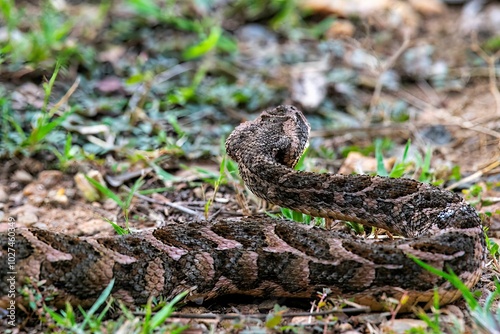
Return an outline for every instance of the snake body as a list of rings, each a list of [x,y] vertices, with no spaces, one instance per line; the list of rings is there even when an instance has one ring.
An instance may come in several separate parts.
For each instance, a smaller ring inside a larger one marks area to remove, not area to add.
[[[160,295],[170,298],[188,288],[191,292],[187,298],[198,303],[225,295],[245,295],[267,297],[312,298],[327,287],[332,295],[347,298],[376,310],[384,309],[384,297],[408,298],[401,310],[409,310],[414,306],[431,307],[436,286],[441,305],[452,302],[461,295],[449,282],[421,268],[408,255],[413,255],[441,270],[452,270],[469,287],[474,286],[480,278],[486,255],[484,237],[480,219],[475,210],[455,194],[414,180],[353,175],[319,174],[293,170],[308,142],[309,126],[301,111],[291,106],[280,106],[264,111],[257,119],[239,125],[226,140],[227,154],[237,162],[244,182],[253,193],[269,202],[314,216],[353,221],[369,226],[375,226],[406,238],[395,240],[378,240],[355,237],[345,232],[337,232],[269,218],[220,219],[212,222],[172,223],[158,229],[130,235],[98,238],[86,237],[79,238],[38,229],[18,229],[15,246],[17,256],[16,281],[19,287],[28,277],[33,281],[45,280],[44,288],[57,293],[51,303],[60,307],[67,300],[74,304],[90,305],[110,282],[115,279],[112,295],[128,304],[141,305],[150,297]],[[8,268],[0,266],[0,308],[8,305]],[[7,261],[9,237],[7,231],[0,231],[1,252],[0,261]]]

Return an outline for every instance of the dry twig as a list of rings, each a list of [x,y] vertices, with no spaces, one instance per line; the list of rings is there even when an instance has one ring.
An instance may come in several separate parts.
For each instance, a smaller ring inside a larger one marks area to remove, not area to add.
[[[488,55],[479,45],[477,41],[477,36],[474,35],[473,38],[474,41],[470,48],[483,59],[488,65],[489,89],[495,100],[496,106],[496,114],[500,116],[500,92],[497,86],[496,69],[496,62],[500,56],[500,50],[496,52],[496,53],[492,55]]]
[[[487,173],[497,167],[500,166],[500,160],[497,160],[490,164],[484,168],[458,181],[451,185],[445,189],[450,190],[454,189],[459,186],[466,183],[475,181],[483,175]]]
[[[154,199],[136,192],[134,194],[136,197],[146,201],[152,203],[169,206],[180,211],[194,216],[201,220],[204,220],[204,216],[200,213],[194,210],[192,210],[176,203],[171,202],[166,198],[165,197],[158,194],[155,194],[158,199]],[[130,187],[124,186],[123,186],[127,191],[131,191]]]
[[[404,35],[404,39],[402,44],[391,57],[384,62],[381,68],[379,77],[378,78],[374,90],[370,103],[370,108],[369,117],[366,118],[370,123],[376,105],[378,104],[383,86],[382,75],[384,73],[394,66],[394,65],[398,59],[409,46],[411,40],[409,31],[405,31]]]
[[[77,77],[73,84],[72,85],[62,98],[51,108],[51,111],[56,111],[64,104],[68,101],[71,95],[75,92],[79,85],[80,81],[80,77]]]

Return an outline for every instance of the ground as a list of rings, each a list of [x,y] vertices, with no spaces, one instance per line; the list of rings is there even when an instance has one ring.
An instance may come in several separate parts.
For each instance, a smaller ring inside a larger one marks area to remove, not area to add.
[[[310,146],[302,168],[318,172],[367,173],[383,172],[376,162],[384,155],[386,170],[401,162],[406,144],[411,139],[403,175],[445,187],[462,194],[481,213],[491,241],[500,238],[500,152],[499,31],[497,25],[500,7],[492,2],[471,13],[466,7],[430,2],[430,9],[404,2],[388,1],[372,8],[351,8],[352,12],[318,5],[318,1],[236,1],[232,2],[188,1],[184,3],[129,0],[97,3],[2,2],[0,21],[0,96],[1,118],[0,160],[0,221],[15,220],[17,227],[32,226],[79,236],[111,235],[116,233],[109,221],[134,230],[158,227],[175,220],[180,223],[206,217],[212,219],[281,212],[279,208],[266,206],[245,189],[223,152],[223,140],[240,121],[255,118],[260,110],[287,102],[303,109],[312,127]],[[464,300],[429,314],[431,320],[419,322],[417,314],[369,314],[334,313],[312,318],[294,314],[310,310],[328,311],[331,305],[327,297],[317,300],[313,308],[291,303],[280,323],[283,310],[274,306],[285,301],[263,300],[221,301],[217,304],[185,306],[167,320],[171,324],[189,324],[188,332],[252,332],[297,330],[307,332],[360,332],[397,331],[414,323],[428,328],[419,332],[438,332],[433,323],[446,332],[454,320],[460,331],[477,331],[476,317]],[[37,304],[12,332],[55,331],[63,327]],[[477,289],[482,292],[481,304],[495,287],[498,254],[490,248],[491,258]],[[263,318],[245,316],[203,319],[209,314],[273,314]],[[97,191],[84,175],[105,183],[107,191]],[[129,319],[116,327],[124,330],[135,321]],[[487,330],[499,330],[498,317]],[[136,184],[140,187],[133,197],[129,195]],[[116,309],[109,323],[121,315]]]

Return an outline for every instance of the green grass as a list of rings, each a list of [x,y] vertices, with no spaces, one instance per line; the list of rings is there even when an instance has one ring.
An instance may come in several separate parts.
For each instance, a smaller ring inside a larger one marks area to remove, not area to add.
[[[485,228],[485,239],[488,252],[492,260],[495,270],[500,273],[500,249],[499,244],[498,244],[493,240],[487,236],[487,228]]]
[[[9,103],[6,99],[2,99],[2,130],[4,142],[3,150],[7,150],[7,154],[12,156],[21,153],[22,155],[29,156],[44,150],[58,151],[55,147],[46,142],[47,136],[56,130],[73,112],[71,109],[58,115],[55,107],[49,110],[48,105],[49,98],[51,94],[58,74],[61,67],[60,63],[57,63],[53,73],[49,81],[43,84],[44,96],[43,105],[40,111],[36,116],[31,131],[25,132],[19,123],[13,118]],[[71,147],[67,148],[71,143],[71,136],[68,143],[68,138],[66,141],[64,152],[60,155],[62,159],[61,164],[70,158]],[[13,132],[14,136],[8,134]]]
[[[126,196],[122,197],[115,193],[104,184],[86,175],[85,174],[85,179],[102,194],[106,198],[113,200],[122,210],[123,215],[125,220],[125,228],[120,227],[118,224],[107,219],[105,220],[111,224],[117,233],[121,235],[128,234],[130,233],[129,217],[131,204],[133,197],[137,193],[144,183],[143,177],[138,178]]]
[[[94,51],[92,47],[81,45],[72,41],[70,35],[79,22],[55,7],[49,1],[41,1],[40,6],[40,12],[36,14],[25,15],[26,8],[22,6],[16,6],[16,2],[11,0],[1,0],[0,5],[0,21],[6,22],[7,32],[8,37],[6,42],[0,46],[0,62],[12,69],[18,69],[25,64],[44,69],[50,69],[59,60],[65,63],[77,60],[85,63],[92,59]],[[110,6],[110,2],[104,1],[101,6],[99,14],[93,19],[96,27],[102,23]],[[24,18],[29,15],[29,19]]]
[[[296,222],[308,225],[324,226],[325,222],[325,219],[320,217],[313,217],[310,215],[299,212],[286,208],[280,207],[280,214],[275,214],[268,212],[265,213],[271,217],[276,219],[283,218]]]
[[[49,146],[49,150],[56,156],[59,161],[59,168],[63,171],[67,169],[70,164],[77,161],[83,160],[84,156],[80,147],[73,144],[72,136],[69,132],[66,134],[66,138],[63,150],[61,152],[53,146]]]
[[[378,138],[375,142],[375,156],[377,164],[377,175],[386,176],[393,178],[399,178],[405,176],[412,169],[414,175],[419,175],[418,181],[426,183],[431,183],[435,185],[441,185],[445,180],[435,180],[433,172],[431,170],[432,151],[430,147],[426,150],[425,154],[422,158],[419,154],[415,156],[415,161],[408,161],[408,154],[411,144],[411,140],[408,140],[405,146],[401,159],[396,163],[394,165],[391,171],[387,171],[384,164],[384,160],[382,152],[383,148],[383,141]]]
[[[418,311],[417,316],[426,323],[429,329],[425,331],[421,329],[419,330],[414,330],[417,332],[427,333],[438,334],[442,333],[440,322],[440,317],[441,315],[439,303],[439,294],[436,288],[433,295],[433,306],[431,314],[428,314],[423,311]],[[448,330],[454,334],[459,328],[449,328],[448,326]]]
[[[128,333],[136,333],[145,334],[162,332],[175,333],[182,333],[190,326],[173,323],[167,324],[166,322],[175,310],[175,306],[187,295],[187,291],[180,294],[175,297],[169,302],[158,308],[157,312],[153,310],[151,297],[144,309],[144,314],[139,322],[137,316],[121,303],[119,305],[122,314],[116,319],[112,320],[108,320],[114,307],[115,301],[111,296],[111,292],[114,284],[114,279],[112,279],[109,284],[89,310],[78,307],[79,315],[68,302],[65,309],[57,311],[45,305],[43,308],[47,315],[50,323],[52,322],[51,328],[55,331],[67,331],[71,333],[99,333],[121,331],[125,331]]]
[[[459,277],[450,270],[447,272],[440,270],[424,262],[412,255],[407,255],[419,265],[428,271],[436,275],[445,279],[461,292],[476,326],[490,333],[495,333],[500,331],[500,309],[495,312],[492,311],[493,301],[497,299],[500,295],[500,284],[497,280],[495,283],[495,290],[487,296],[483,306],[479,303],[477,294],[472,291],[461,281]],[[439,318],[433,320],[429,319],[427,315],[420,314],[421,318],[429,324],[434,324],[433,327],[434,333],[442,333],[440,328],[436,327],[439,322]],[[437,297],[435,297],[435,304],[438,304]]]
[[[229,180],[234,181],[235,175],[238,171],[236,163],[230,159],[224,153],[219,168],[219,172],[217,176],[203,169],[197,168],[196,170],[206,175],[210,173],[213,177],[211,180],[206,178],[204,180],[210,184],[212,184],[214,188],[213,194],[211,198],[207,200],[204,208],[204,212],[205,218],[209,219],[208,218],[211,207],[216,198],[217,192],[219,191],[219,187],[222,185],[228,184]]]

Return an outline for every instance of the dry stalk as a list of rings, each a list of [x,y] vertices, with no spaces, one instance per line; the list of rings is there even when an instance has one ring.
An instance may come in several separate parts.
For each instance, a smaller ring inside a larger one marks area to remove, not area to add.
[[[78,76],[72,85],[62,98],[51,108],[51,116],[55,112],[64,104],[66,104],[70,97],[76,90],[79,85],[80,81],[80,79]]]
[[[489,89],[495,100],[496,106],[496,114],[500,116],[500,92],[497,86],[496,69],[496,65],[495,67],[496,62],[500,56],[500,50],[493,55],[489,55],[479,46],[476,35],[473,35],[473,42],[471,46],[472,51],[473,51],[485,61],[488,65]]]
[[[497,160],[487,166],[476,172],[458,181],[451,185],[446,188],[447,190],[451,190],[461,185],[466,183],[475,181],[476,180],[485,174],[497,167],[500,166],[500,160]]]
[[[367,119],[368,124],[371,123],[372,116],[374,112],[375,107],[379,102],[382,89],[383,85],[382,76],[385,72],[392,68],[396,62],[403,53],[409,46],[411,40],[409,31],[405,31],[402,45],[398,48],[394,54],[382,64],[380,71],[374,90],[370,103],[369,113],[369,117]]]

